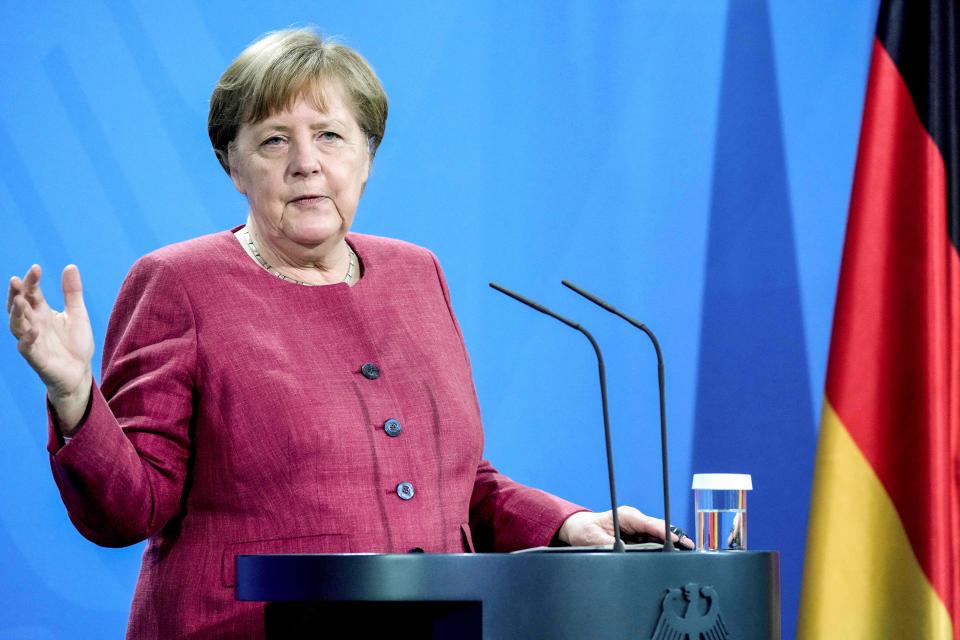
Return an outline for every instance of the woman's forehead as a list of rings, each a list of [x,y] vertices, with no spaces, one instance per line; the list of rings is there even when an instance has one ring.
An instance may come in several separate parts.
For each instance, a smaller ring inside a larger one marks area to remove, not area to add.
[[[307,82],[282,96],[278,96],[273,104],[269,104],[263,116],[250,124],[255,125],[293,111],[302,102],[310,106],[319,113],[340,118],[347,118],[356,123],[356,118],[350,101],[340,82],[332,78],[318,78]]]

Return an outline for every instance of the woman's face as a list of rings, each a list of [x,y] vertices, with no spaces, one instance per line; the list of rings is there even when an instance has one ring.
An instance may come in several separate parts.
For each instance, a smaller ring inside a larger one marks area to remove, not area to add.
[[[366,140],[340,87],[335,83],[328,83],[322,88],[326,110],[320,112],[309,95],[301,95],[289,110],[274,114],[255,124],[241,126],[229,154],[231,177],[237,189],[247,197],[258,232],[272,242],[281,244],[294,243],[306,249],[312,249],[324,244],[332,246],[340,241],[350,228],[365,183],[369,175],[370,161]]]

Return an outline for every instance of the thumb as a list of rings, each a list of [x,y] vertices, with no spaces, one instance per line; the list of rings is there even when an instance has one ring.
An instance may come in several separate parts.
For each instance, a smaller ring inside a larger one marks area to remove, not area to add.
[[[79,271],[76,265],[70,265],[66,266],[62,275],[62,287],[64,299],[64,306],[66,311],[72,314],[81,313],[85,315],[86,311],[82,293],[82,284]]]

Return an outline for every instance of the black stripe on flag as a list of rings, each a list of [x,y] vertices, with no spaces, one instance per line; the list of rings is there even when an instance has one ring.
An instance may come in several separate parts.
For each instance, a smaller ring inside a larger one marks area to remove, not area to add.
[[[948,230],[954,247],[960,249],[960,146],[960,125],[958,121],[960,76],[960,0],[882,0],[876,32],[877,38],[896,64],[914,101],[918,114],[942,155],[946,166],[947,182]]]

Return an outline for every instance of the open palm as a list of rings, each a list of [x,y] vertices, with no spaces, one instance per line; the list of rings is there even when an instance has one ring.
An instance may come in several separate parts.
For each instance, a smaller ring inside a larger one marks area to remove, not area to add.
[[[10,330],[17,339],[17,349],[46,384],[49,398],[57,409],[64,404],[76,404],[81,400],[86,405],[91,379],[91,361],[94,349],[92,330],[82,295],[82,286],[79,271],[73,264],[65,268],[62,277],[65,310],[57,312],[48,305],[40,288],[41,268],[33,264],[23,278],[13,277],[10,281],[7,303]]]

